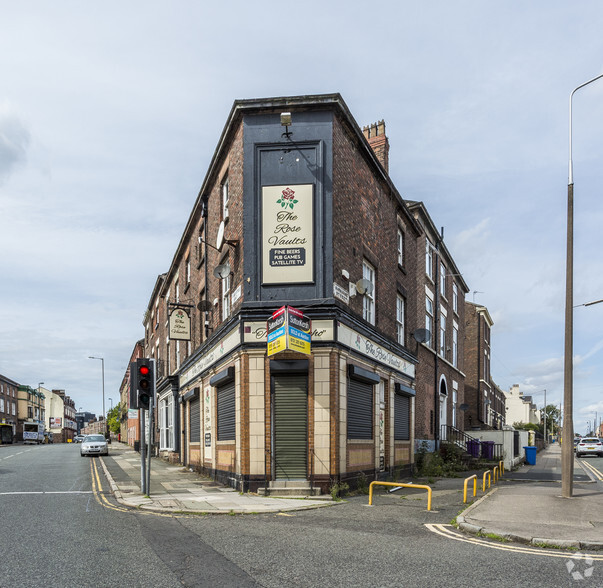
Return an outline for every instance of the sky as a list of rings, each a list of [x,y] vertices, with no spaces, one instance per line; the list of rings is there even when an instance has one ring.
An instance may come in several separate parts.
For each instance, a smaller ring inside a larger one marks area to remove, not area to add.
[[[360,127],[384,119],[390,143],[390,176],[404,198],[424,202],[469,286],[467,300],[486,305],[492,317],[492,377],[504,391],[516,384],[537,403],[562,403],[570,93],[577,86],[603,73],[603,4],[599,1],[406,0],[273,2],[119,1],[96,4],[75,0],[0,2],[0,373],[24,385],[65,390],[81,410],[102,413],[102,363],[88,357],[104,357],[106,410],[119,401],[119,389],[135,342],[144,336],[142,321],[157,275],[167,271],[235,99],[340,92]],[[603,305],[579,306],[603,298],[603,79],[578,91],[573,98],[574,230],[574,428],[586,434],[587,422],[603,416]]]

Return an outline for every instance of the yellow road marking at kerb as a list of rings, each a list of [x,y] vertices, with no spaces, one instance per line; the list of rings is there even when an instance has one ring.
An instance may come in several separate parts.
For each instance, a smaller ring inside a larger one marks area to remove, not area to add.
[[[598,480],[603,481],[603,473],[602,473],[596,468],[591,464],[583,460],[579,462],[582,467],[588,469]]]
[[[428,530],[446,538],[481,546],[482,547],[493,549],[540,556],[562,558],[575,557],[576,551],[549,550],[542,548],[495,543],[481,538],[466,536],[452,530],[451,525],[439,524],[425,524]],[[589,557],[597,561],[603,561],[603,554],[593,554],[589,552]]]
[[[166,513],[133,509],[135,508],[120,507],[116,506],[109,502],[102,492],[102,486],[96,463],[96,460],[92,459],[91,462],[92,489],[97,501],[101,506],[120,512],[137,512],[138,514],[158,516],[175,518],[179,516],[190,516],[186,513],[181,515],[178,513]]]
[[[128,509],[121,507],[117,507],[110,503],[107,499],[102,492],[102,486],[99,475],[97,466],[95,460],[91,460],[91,465],[92,487],[94,495],[98,503],[105,508],[109,508],[116,511],[123,512],[128,512]]]

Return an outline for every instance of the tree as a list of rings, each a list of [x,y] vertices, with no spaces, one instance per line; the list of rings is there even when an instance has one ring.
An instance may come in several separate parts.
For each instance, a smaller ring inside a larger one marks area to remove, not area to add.
[[[552,404],[548,404],[541,412],[541,423],[544,431],[544,415],[546,411],[546,428],[549,433],[554,434],[559,431],[560,427],[560,423],[561,415],[559,407]]]
[[[117,434],[120,432],[121,409],[120,404],[122,403],[118,403],[118,404],[108,411],[107,416],[108,427],[110,432]]]
[[[536,423],[514,422],[513,427],[518,430],[531,430],[542,433],[542,427],[540,424]]]

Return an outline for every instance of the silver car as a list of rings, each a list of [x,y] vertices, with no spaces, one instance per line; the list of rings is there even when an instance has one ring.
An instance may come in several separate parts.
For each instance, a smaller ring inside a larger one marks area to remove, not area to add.
[[[599,438],[593,437],[586,438],[582,438],[579,442],[576,447],[576,456],[581,457],[585,455],[597,455],[603,457],[603,444]]]
[[[107,439],[102,435],[98,434],[94,435],[87,435],[81,443],[81,447],[80,452],[81,456],[94,455],[109,455]]]

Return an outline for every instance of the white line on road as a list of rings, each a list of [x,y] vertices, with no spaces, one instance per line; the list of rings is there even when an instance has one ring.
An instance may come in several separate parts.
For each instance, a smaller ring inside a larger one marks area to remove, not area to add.
[[[44,494],[92,494],[92,491],[16,491],[14,492],[0,492],[0,495],[23,495]]]

